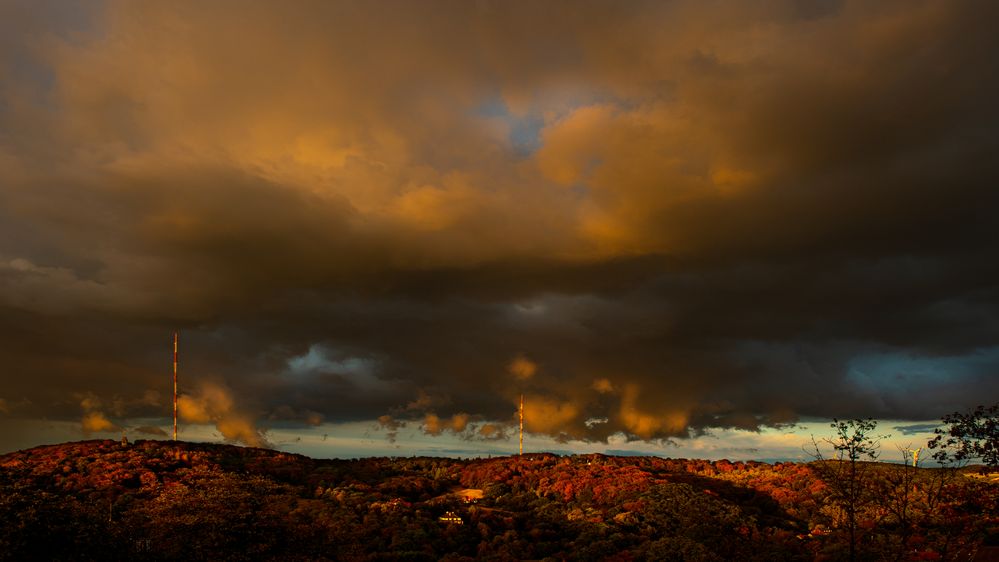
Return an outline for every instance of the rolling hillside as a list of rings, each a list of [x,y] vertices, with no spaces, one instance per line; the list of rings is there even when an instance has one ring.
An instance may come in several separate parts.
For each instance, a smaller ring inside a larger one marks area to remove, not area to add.
[[[547,454],[468,460],[437,458],[378,458],[355,460],[320,460],[269,450],[222,445],[143,440],[126,446],[113,441],[85,441],[31,449],[0,456],[0,560],[174,560],[515,560],[538,559],[618,560],[832,560],[846,557],[846,539],[841,527],[843,509],[815,465],[751,463],[591,455],[563,457]],[[999,523],[997,484],[962,473],[879,464],[867,466],[863,504],[858,505],[861,534],[858,550],[864,559],[907,560],[969,559]]]

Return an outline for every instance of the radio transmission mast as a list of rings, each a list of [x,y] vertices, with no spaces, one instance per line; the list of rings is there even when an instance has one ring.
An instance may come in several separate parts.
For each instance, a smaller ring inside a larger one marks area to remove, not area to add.
[[[178,358],[178,332],[174,331],[173,354],[173,440],[177,441],[177,380]]]
[[[523,440],[524,418],[524,397],[522,393],[520,396],[519,419],[519,454],[523,456]]]

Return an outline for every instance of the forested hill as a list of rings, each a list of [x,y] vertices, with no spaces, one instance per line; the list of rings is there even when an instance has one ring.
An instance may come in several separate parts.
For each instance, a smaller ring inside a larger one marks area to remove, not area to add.
[[[787,463],[774,464],[591,455],[561,457],[549,454],[469,460],[438,458],[378,458],[355,460],[318,460],[277,451],[221,445],[147,440],[125,445],[112,441],[87,441],[30,449],[0,456],[0,555],[2,560],[178,560],[514,560],[537,559],[622,560],[834,560],[846,557],[845,508],[832,472],[815,465]],[[864,466],[864,491],[855,504],[859,520],[858,551],[864,559],[919,560],[968,559],[999,523],[996,484],[958,472],[878,464]]]

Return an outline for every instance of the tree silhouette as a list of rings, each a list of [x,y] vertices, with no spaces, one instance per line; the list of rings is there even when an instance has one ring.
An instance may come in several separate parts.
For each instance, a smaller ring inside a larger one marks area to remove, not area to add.
[[[939,449],[934,453],[933,458],[943,463],[960,463],[977,459],[990,468],[999,467],[999,403],[989,407],[979,406],[974,410],[967,413],[956,412],[943,417],[942,422],[950,427],[935,429],[936,436],[927,443],[928,448]]]
[[[873,434],[878,423],[873,419],[858,419],[842,421],[834,418],[830,426],[835,432],[833,438],[826,438],[821,441],[833,447],[834,455],[832,459],[826,459],[821,451],[818,440],[812,439],[813,449],[812,454],[817,461],[815,467],[821,478],[829,486],[830,492],[829,499],[842,510],[848,534],[849,560],[854,561],[857,557],[858,512],[871,501],[868,479],[868,466],[864,461],[875,461],[879,454],[881,437]]]

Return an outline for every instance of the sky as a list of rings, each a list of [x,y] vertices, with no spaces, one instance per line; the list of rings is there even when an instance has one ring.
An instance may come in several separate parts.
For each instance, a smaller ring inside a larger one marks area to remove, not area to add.
[[[536,450],[722,458],[791,459],[834,418],[874,417],[899,442],[923,439],[941,415],[999,401],[999,158],[999,37],[993,32],[999,4],[988,2],[806,0],[606,2],[94,1],[0,0],[0,451],[91,437],[167,437],[171,427],[172,333],[179,331],[181,438],[270,446],[317,456],[510,454],[517,448],[517,407],[524,395],[527,444]]]

